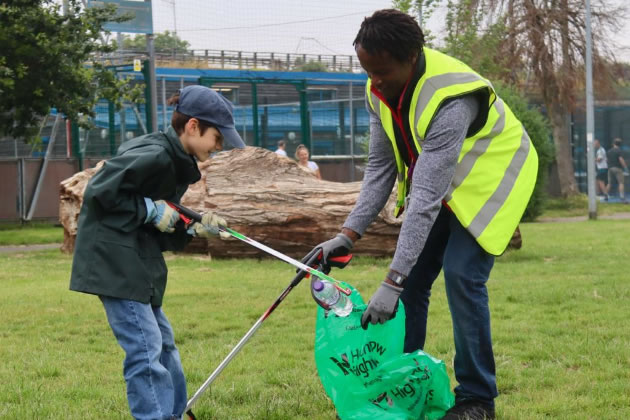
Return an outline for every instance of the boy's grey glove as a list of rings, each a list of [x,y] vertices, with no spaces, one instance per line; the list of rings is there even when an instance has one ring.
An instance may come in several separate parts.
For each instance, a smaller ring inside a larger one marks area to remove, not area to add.
[[[326,273],[330,271],[330,267],[327,261],[329,257],[336,257],[348,255],[353,246],[353,242],[348,236],[343,233],[338,233],[335,237],[316,246],[300,261],[304,264],[307,264],[312,257],[312,256],[321,252],[322,255],[319,263]]]
[[[147,215],[145,219],[145,223],[152,223],[160,232],[171,233],[175,231],[174,227],[180,218],[179,213],[174,209],[168,205],[166,201],[162,200],[154,201],[145,197],[144,200],[147,211]]]
[[[398,300],[403,288],[392,285],[384,281],[368,303],[368,307],[364,312],[361,318],[361,325],[363,329],[367,329],[368,322],[372,324],[381,324],[393,318],[398,306]]]
[[[231,237],[230,233],[220,230],[220,227],[227,227],[226,221],[221,217],[211,212],[207,212],[202,217],[201,223],[196,222],[186,231],[194,237],[208,238],[214,236],[220,236],[221,239],[226,239]]]

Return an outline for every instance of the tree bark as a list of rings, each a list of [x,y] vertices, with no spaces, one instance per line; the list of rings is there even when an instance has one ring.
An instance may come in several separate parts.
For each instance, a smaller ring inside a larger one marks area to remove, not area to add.
[[[182,204],[200,213],[212,211],[225,218],[229,227],[278,251],[296,258],[301,258],[315,245],[332,237],[339,232],[345,219],[354,206],[360,190],[361,182],[343,183],[318,180],[313,173],[301,167],[294,161],[261,148],[248,147],[243,150],[237,150],[221,153],[206,162],[200,164],[202,179],[191,186],[182,199]],[[393,191],[388,202],[353,250],[354,254],[377,256],[393,256],[402,219],[394,219],[393,214],[395,195]],[[72,252],[84,189],[89,179],[97,170],[91,169],[78,173],[61,183],[60,219],[64,229],[64,244],[62,250]],[[199,239],[195,238],[187,248],[188,252],[207,253],[217,257],[261,257],[267,254],[239,240]]]
[[[104,161],[100,161],[94,168],[90,168],[76,174],[60,183],[60,204],[59,213],[60,221],[64,229],[64,241],[60,251],[67,253],[72,253],[74,249],[74,244],[78,226],[78,220],[81,207],[83,200],[83,194],[89,180],[100,168]]]
[[[558,105],[548,104],[549,115],[552,126],[554,143],[556,151],[556,164],[557,175],[559,182],[561,197],[568,197],[578,193],[577,184],[575,178],[571,142],[568,123],[568,111],[560,109]]]

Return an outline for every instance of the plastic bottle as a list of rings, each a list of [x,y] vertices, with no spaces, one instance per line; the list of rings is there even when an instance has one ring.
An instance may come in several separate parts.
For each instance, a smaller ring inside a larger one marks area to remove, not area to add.
[[[322,307],[328,306],[337,316],[342,317],[348,316],[352,311],[353,305],[351,300],[345,294],[340,292],[332,283],[326,280],[316,279],[311,284],[313,296],[318,303],[323,303]]]

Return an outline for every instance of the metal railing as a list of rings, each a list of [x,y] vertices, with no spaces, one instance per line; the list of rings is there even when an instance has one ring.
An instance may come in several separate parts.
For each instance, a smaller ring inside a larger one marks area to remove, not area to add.
[[[266,70],[281,71],[316,71],[360,73],[362,70],[357,58],[351,55],[301,54],[297,53],[253,52],[230,50],[194,49],[183,52],[155,52],[156,64],[160,67],[184,67],[230,69]],[[147,54],[143,51],[120,50],[102,59],[111,60]]]

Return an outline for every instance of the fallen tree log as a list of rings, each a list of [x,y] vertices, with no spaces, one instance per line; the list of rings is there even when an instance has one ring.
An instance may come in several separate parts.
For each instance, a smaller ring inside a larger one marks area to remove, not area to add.
[[[100,161],[96,166],[77,173],[60,183],[60,205],[59,212],[60,222],[64,228],[64,241],[60,251],[67,253],[72,253],[74,249],[74,244],[77,231],[79,214],[83,199],[83,194],[89,180],[100,168],[104,161]]]
[[[294,161],[261,148],[247,147],[247,149],[224,152],[199,165],[202,175],[201,180],[191,186],[182,199],[182,204],[200,213],[210,210],[225,218],[231,228],[278,251],[299,259],[315,245],[337,234],[356,201],[362,182],[342,183],[319,180],[309,171],[301,167]],[[398,219],[393,218],[394,194],[392,194],[386,206],[353,250],[356,255],[387,256],[393,255],[402,218]],[[61,183],[60,202],[60,219],[64,229],[64,240],[63,251],[72,253],[84,188],[90,178],[97,170],[93,168],[79,173]],[[185,250],[189,252],[207,253],[217,257],[260,257],[266,254],[236,239],[222,240],[216,239],[204,240],[195,238]]]
[[[201,213],[210,210],[225,218],[231,228],[278,251],[295,258],[301,258],[315,245],[334,236],[339,230],[358,198],[361,182],[341,183],[320,180],[310,171],[301,167],[294,161],[261,148],[249,147],[244,149],[224,152],[199,165],[202,175],[201,180],[191,186],[181,200],[183,205]],[[395,192],[392,193],[385,207],[352,251],[357,255],[382,256],[393,256],[402,218],[394,219]],[[61,249],[69,254],[73,251],[79,213],[86,184],[103,162],[99,162],[97,167],[80,172],[60,183],[60,221],[64,228],[64,243]],[[268,255],[236,239],[221,240],[212,238],[208,240],[195,238],[186,248],[186,252],[203,253],[218,257],[260,257]],[[518,250],[521,246],[521,237],[518,228],[509,246]]]

